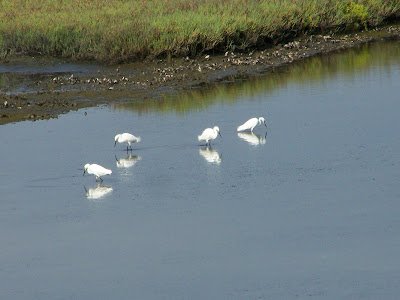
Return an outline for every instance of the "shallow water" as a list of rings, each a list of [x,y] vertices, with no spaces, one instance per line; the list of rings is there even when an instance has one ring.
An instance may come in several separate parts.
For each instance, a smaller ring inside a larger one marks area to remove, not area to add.
[[[290,299],[295,298],[342,299],[397,299],[400,292],[400,187],[399,91],[400,85],[400,45],[397,41],[371,45],[337,54],[308,60],[252,80],[208,87],[191,93],[147,102],[86,109],[60,116],[58,120],[23,122],[1,126],[0,211],[0,234],[2,238],[0,276],[0,295],[2,299],[94,299],[125,298],[148,299]],[[114,172],[98,185],[92,175],[82,176],[84,163],[99,163]],[[142,136],[142,142],[134,146],[128,155],[123,144],[114,147],[114,134],[126,131]],[[219,125],[222,137],[212,142],[212,150],[204,147],[195,139],[203,128]],[[250,117],[263,115],[269,127],[256,127],[254,135],[236,133],[235,128]]]

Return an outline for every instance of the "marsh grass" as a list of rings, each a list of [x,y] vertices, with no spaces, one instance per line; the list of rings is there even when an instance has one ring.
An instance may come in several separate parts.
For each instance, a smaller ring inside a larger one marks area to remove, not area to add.
[[[156,0],[138,1],[94,0],[90,1],[78,0],[2,0],[0,6],[0,53],[16,52],[106,61],[129,61],[141,59],[150,56],[193,56],[209,51],[243,50],[254,47],[277,43],[305,33],[318,33],[333,31],[357,30],[379,25],[389,18],[398,18],[400,14],[400,0],[394,0],[267,0]]]

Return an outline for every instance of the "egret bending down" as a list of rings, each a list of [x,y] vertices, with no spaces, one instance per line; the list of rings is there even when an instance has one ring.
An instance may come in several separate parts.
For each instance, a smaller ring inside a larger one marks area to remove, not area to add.
[[[267,127],[265,120],[263,117],[259,117],[261,118],[252,118],[247,121],[243,124],[238,127],[237,129],[238,133],[239,131],[250,130],[252,133],[253,131],[253,130],[257,125],[261,125],[262,123]]]
[[[126,143],[127,145],[127,150],[128,152],[128,147],[131,147],[131,151],[132,149],[131,144],[133,143],[137,143],[141,141],[141,137],[137,137],[129,133],[123,133],[121,134],[117,134],[115,137],[115,142],[114,146],[115,146],[117,142],[122,143]]]
[[[99,178],[102,182],[103,181],[101,177],[101,176],[108,175],[112,174],[112,171],[101,166],[97,164],[87,164],[84,166],[84,170],[83,177],[87,171],[88,174],[96,175],[96,182]]]
[[[211,145],[210,142],[216,138],[218,134],[222,137],[220,133],[220,131],[218,127],[216,126],[213,128],[208,128],[203,131],[201,135],[198,136],[198,140],[201,141],[203,140],[206,141],[206,145]]]

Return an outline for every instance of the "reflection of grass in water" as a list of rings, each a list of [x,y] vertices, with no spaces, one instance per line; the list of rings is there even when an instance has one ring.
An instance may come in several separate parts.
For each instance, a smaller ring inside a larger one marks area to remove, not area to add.
[[[251,99],[260,94],[268,94],[291,83],[303,84],[310,81],[317,82],[322,82],[340,74],[350,79],[365,73],[371,68],[378,66],[387,68],[394,64],[400,64],[400,43],[396,42],[379,42],[381,43],[368,44],[331,55],[322,55],[294,63],[267,73],[265,76],[255,77],[242,82],[210,84],[205,88],[200,88],[163,97],[157,99],[138,101],[133,101],[129,103],[115,104],[114,108],[133,111],[138,113],[155,112],[167,113],[174,112],[181,114],[191,111],[200,111],[215,103],[232,104],[244,98]]]
[[[312,58],[305,61],[296,63],[291,66],[288,78],[292,82],[305,82],[311,80],[321,81],[341,74],[349,78],[358,76],[358,72],[364,72],[375,66],[382,66],[387,67],[400,61],[400,44],[394,41],[390,41],[386,42],[372,43],[367,44],[335,54],[329,55],[323,55]]]

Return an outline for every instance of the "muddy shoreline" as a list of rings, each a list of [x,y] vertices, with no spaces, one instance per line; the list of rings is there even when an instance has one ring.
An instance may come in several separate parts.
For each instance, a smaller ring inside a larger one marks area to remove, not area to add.
[[[0,124],[28,120],[33,121],[43,119],[56,118],[61,114],[82,108],[111,103],[115,101],[127,101],[142,100],[160,96],[171,91],[189,89],[209,83],[231,80],[238,76],[243,77],[260,75],[272,69],[313,56],[332,52],[354,47],[364,43],[388,39],[396,39],[400,37],[400,27],[389,26],[382,28],[378,28],[370,31],[344,35],[315,35],[307,36],[263,50],[257,50],[246,53],[239,53],[227,52],[223,55],[208,55],[194,59],[188,58],[177,58],[166,60],[154,60],[116,66],[105,71],[90,72],[80,75],[70,73],[58,74],[48,74],[39,80],[32,82],[28,93],[14,92],[9,93],[0,92]],[[10,58],[9,63],[18,58]]]

